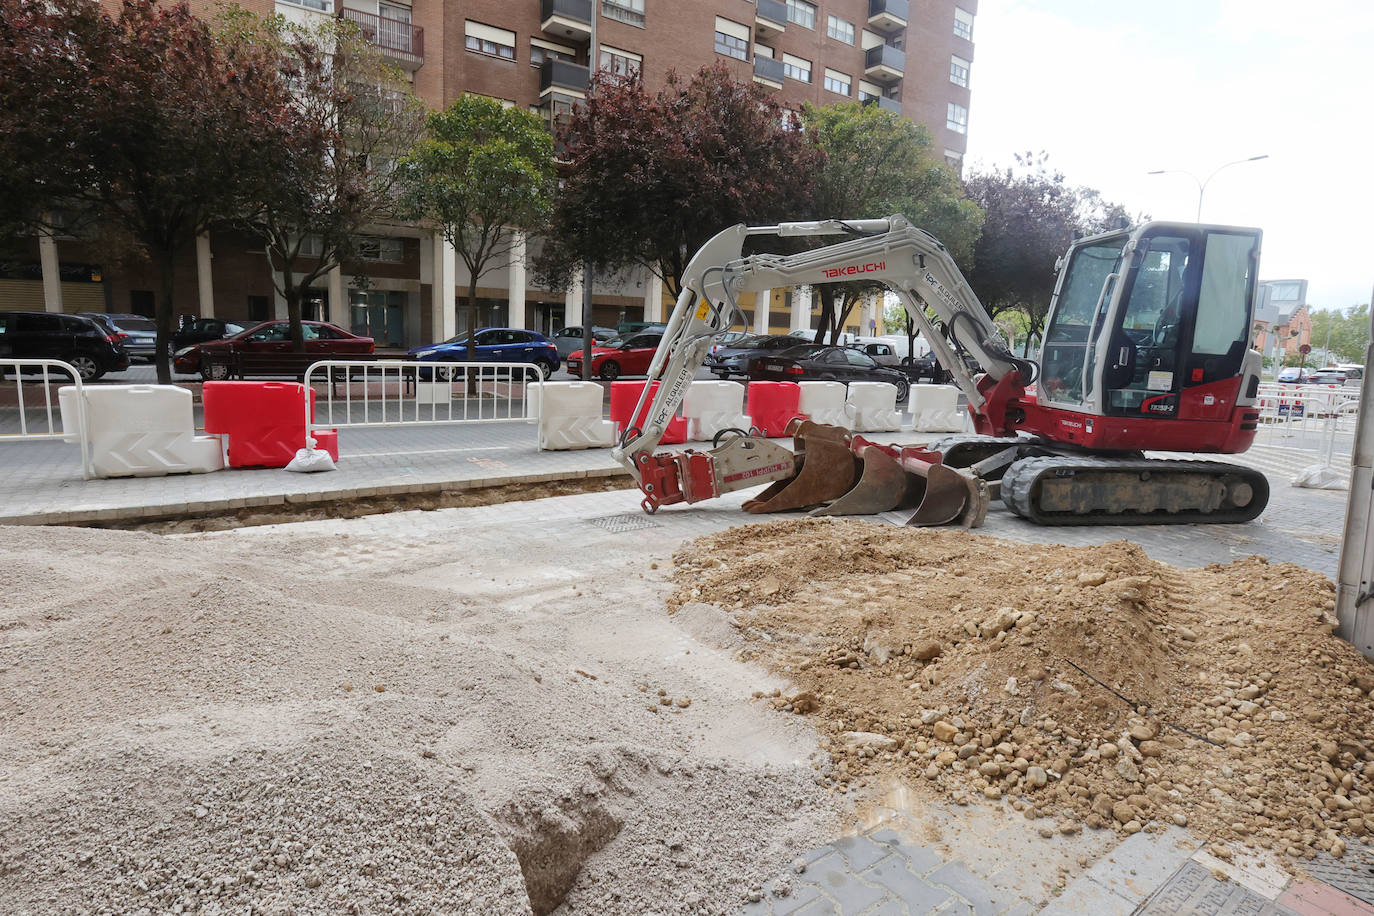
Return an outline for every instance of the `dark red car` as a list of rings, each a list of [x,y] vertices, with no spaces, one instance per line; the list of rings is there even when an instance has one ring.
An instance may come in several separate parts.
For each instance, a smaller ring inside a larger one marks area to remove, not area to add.
[[[204,342],[177,350],[172,363],[176,372],[189,374],[199,373],[204,379],[226,379],[232,377],[302,375],[310,364],[319,360],[367,355],[374,352],[374,339],[353,334],[332,324],[310,321],[302,321],[305,353],[297,353],[292,350],[289,321],[278,320],[259,324],[231,337]]]
[[[662,333],[646,333],[631,336],[618,343],[592,348],[592,374],[609,381],[624,375],[647,375],[649,366],[662,338]],[[581,374],[582,369],[583,351],[579,349],[568,355],[566,365],[567,371],[575,376]]]

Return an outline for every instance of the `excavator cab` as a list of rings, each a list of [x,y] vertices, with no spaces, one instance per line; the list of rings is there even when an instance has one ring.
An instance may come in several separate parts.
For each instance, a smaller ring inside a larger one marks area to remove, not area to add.
[[[1213,226],[1149,223],[1136,229],[1094,236],[1075,243],[1063,263],[1042,346],[1039,404],[1077,414],[1138,420],[1223,420],[1247,396],[1253,399],[1258,382],[1258,364],[1245,368],[1261,239],[1260,230]]]

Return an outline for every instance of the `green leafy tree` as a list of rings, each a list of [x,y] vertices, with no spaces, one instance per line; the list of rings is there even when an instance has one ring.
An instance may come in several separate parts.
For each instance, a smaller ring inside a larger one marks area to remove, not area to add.
[[[984,210],[984,222],[967,279],[992,317],[1014,310],[1025,315],[1024,326],[1029,336],[1037,336],[1042,332],[1056,278],[1055,263],[1067,250],[1077,234],[1091,234],[1128,225],[1133,221],[1122,206],[1104,201],[1096,190],[1068,186],[1062,174],[1049,168],[1045,156],[1017,155],[1015,167],[972,174],[966,184],[969,196]]]
[[[1363,360],[1369,337],[1369,304],[1362,304],[1345,309],[1323,309],[1312,312],[1311,317],[1312,322],[1311,341],[1314,348],[1323,347],[1342,363],[1358,363]]]
[[[681,279],[689,258],[714,234],[735,223],[793,219],[810,210],[811,182],[822,157],[769,92],[754,83],[738,82],[723,64],[701,69],[685,81],[670,72],[664,89],[650,94],[639,81],[598,73],[583,105],[576,108],[559,136],[567,166],[566,180],[555,207],[552,241],[540,261],[540,276],[555,285],[584,260],[605,271],[641,265],[659,275],[674,298],[681,293]]]
[[[330,19],[307,27],[277,16],[264,20],[235,7],[219,19],[220,33],[233,40],[245,40],[265,49],[279,61],[282,76],[292,88],[290,130],[284,134],[278,170],[267,174],[238,221],[263,241],[278,293],[285,299],[294,349],[304,351],[300,311],[313,286],[334,269],[356,259],[359,234],[365,227],[396,218],[399,202],[397,162],[411,150],[424,130],[425,110],[400,72],[346,19]]]
[[[969,264],[983,218],[977,206],[965,198],[958,178],[934,152],[927,128],[880,108],[851,102],[822,107],[806,104],[801,118],[806,136],[825,156],[815,179],[815,213],[818,218],[877,217],[899,212],[940,240],[959,263]],[[827,334],[834,345],[853,307],[866,295],[882,295],[884,288],[879,282],[818,283],[822,311],[815,341],[821,344]]]
[[[445,110],[428,116],[428,135],[401,164],[404,208],[411,216],[433,220],[456,249],[469,271],[468,303],[475,311],[476,307],[479,277],[502,262],[512,243],[512,230],[533,230],[543,227],[551,210],[556,178],[552,139],[540,118],[522,110],[502,107],[498,101],[478,96],[462,96]],[[475,360],[473,335],[468,336],[466,359]],[[436,302],[434,308],[451,308],[453,304]]]

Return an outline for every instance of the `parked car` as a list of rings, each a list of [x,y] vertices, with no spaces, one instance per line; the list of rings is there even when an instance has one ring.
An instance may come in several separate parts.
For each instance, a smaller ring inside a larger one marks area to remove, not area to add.
[[[630,335],[614,346],[593,347],[590,372],[604,380],[611,381],[623,375],[646,375],[654,354],[662,338],[662,332],[652,332]],[[583,351],[579,349],[568,356],[566,365],[569,373],[581,375],[583,359]]]
[[[188,315],[183,315],[172,339],[172,352],[174,353],[187,347],[207,341],[221,339],[236,335],[260,323],[251,321],[231,321],[215,318],[194,318]]]
[[[110,372],[121,372],[129,367],[130,359],[118,336],[109,332],[105,327],[86,317],[45,312],[0,312],[0,358],[56,359],[66,362],[76,370],[82,381],[93,381]]]
[[[582,349],[583,341],[583,326],[570,326],[558,330],[550,336],[557,349],[561,361],[574,351]],[[592,330],[593,340],[593,346],[604,345],[610,341],[619,337],[618,331],[610,328],[593,326]]]
[[[472,346],[473,358],[482,362],[512,362],[531,363],[538,367],[542,379],[547,379],[559,366],[559,355],[555,343],[538,332],[513,328],[484,328],[476,331]],[[463,333],[441,343],[414,348],[407,352],[407,358],[420,361],[463,362],[469,359],[469,333]],[[443,378],[452,373],[440,369],[439,376]]]
[[[749,376],[751,380],[796,381],[813,380],[832,380],[848,384],[855,381],[872,382],[887,382],[897,387],[897,401],[904,401],[909,394],[910,383],[906,375],[898,369],[881,366],[870,356],[852,348],[803,345],[756,359],[751,366]]]
[[[942,366],[933,354],[929,353],[923,356],[911,357],[901,357],[900,368],[912,381],[918,382],[922,379],[929,379],[932,384],[953,384],[953,374]],[[984,371],[977,360],[966,355],[962,357],[967,372],[973,377]]]
[[[190,374],[198,373],[206,380],[226,379],[230,377],[303,375],[311,363],[324,359],[355,357],[374,353],[373,338],[360,336],[328,323],[302,321],[305,352],[295,352],[291,341],[289,321],[279,320],[259,324],[227,338],[208,341],[179,349],[174,356],[173,365],[176,372]]]
[[[1280,369],[1276,378],[1276,382],[1280,384],[1297,384],[1301,385],[1310,383],[1311,378],[1311,374],[1308,370],[1296,367],[1287,367]]]
[[[742,338],[730,345],[715,350],[705,358],[705,367],[718,377],[724,379],[733,375],[748,376],[751,362],[756,358],[777,353],[800,345],[799,337],[790,335],[757,335]]]
[[[155,357],[157,331],[155,322],[143,316],[128,314],[80,313],[82,317],[90,318],[113,334],[121,338],[121,343],[131,358],[153,363]]]
[[[1309,378],[1309,384],[1322,385],[1343,386],[1347,379],[1346,372],[1334,367],[1320,369],[1312,372]]]

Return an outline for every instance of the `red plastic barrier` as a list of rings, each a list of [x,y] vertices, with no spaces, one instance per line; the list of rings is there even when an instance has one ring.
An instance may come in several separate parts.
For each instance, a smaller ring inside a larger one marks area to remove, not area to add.
[[[203,384],[202,397],[206,432],[228,435],[228,463],[230,467],[284,467],[305,444],[304,384],[288,382],[208,381]],[[313,433],[320,448],[325,449],[338,461],[337,431],[318,430]],[[310,388],[310,415],[313,423],[315,392]]]
[[[802,415],[799,410],[800,387],[796,382],[750,381],[747,391],[747,412],[753,425],[761,430],[766,437],[772,438],[785,436],[788,423],[794,418]]]
[[[616,381],[611,383],[610,419],[615,423],[618,437],[631,424],[642,428],[647,409],[632,423],[631,418],[637,402],[647,383],[642,381]],[[686,434],[687,422],[685,418],[675,416],[669,422],[661,443],[666,444],[680,444],[686,442]],[[657,392],[660,382],[653,380],[650,398]]]

